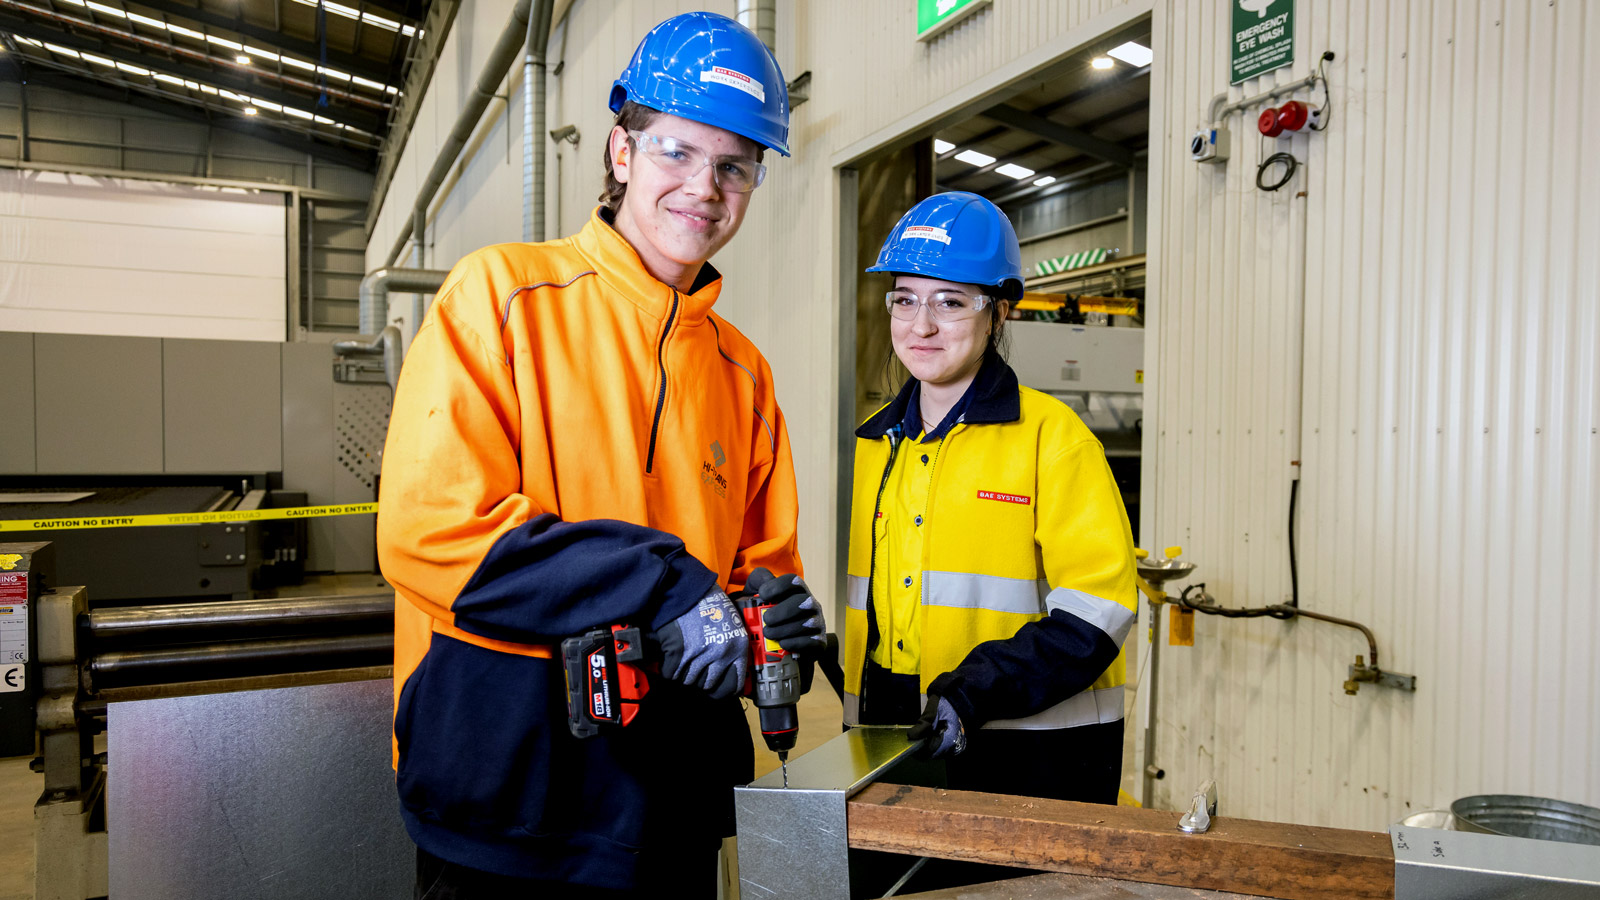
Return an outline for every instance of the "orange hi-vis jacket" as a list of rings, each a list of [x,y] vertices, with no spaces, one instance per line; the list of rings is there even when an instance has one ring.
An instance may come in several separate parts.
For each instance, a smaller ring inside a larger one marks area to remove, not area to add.
[[[382,574],[395,587],[395,761],[405,823],[420,847],[451,862],[502,874],[628,889],[639,853],[731,824],[731,784],[750,780],[751,742],[736,700],[717,701],[656,676],[637,720],[626,728],[580,742],[568,733],[559,640],[619,621],[655,632],[692,608],[715,585],[737,590],[754,568],[798,573],[796,488],[788,439],[766,361],[749,340],[711,310],[722,282],[708,264],[691,294],[653,279],[629,244],[597,213],[577,236],[541,244],[503,244],[479,250],[458,263],[441,288],[405,359],[385,444],[377,535]],[[670,749],[694,735],[697,757],[677,761]],[[706,821],[698,827],[679,805],[692,800]]]

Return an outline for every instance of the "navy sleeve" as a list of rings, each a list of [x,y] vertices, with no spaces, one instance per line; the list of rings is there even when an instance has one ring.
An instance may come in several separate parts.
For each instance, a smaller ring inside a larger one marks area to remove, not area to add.
[[[658,529],[605,519],[565,522],[551,514],[542,514],[505,533],[497,540],[452,605],[456,628],[488,638],[524,643],[539,643],[578,634],[595,627],[624,622],[654,631],[687,612],[717,584],[715,574],[686,550],[682,540]]]
[[[1105,631],[1059,608],[1040,620],[1024,626],[1008,639],[985,642],[976,646],[954,670],[936,677],[927,690],[950,701],[966,729],[975,729],[992,720],[1021,718],[1041,712],[1088,688],[1116,658],[1120,648]]]

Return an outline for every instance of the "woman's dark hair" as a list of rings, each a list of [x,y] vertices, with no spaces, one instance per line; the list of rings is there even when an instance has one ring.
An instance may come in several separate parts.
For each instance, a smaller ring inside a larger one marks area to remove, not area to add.
[[[603,190],[599,197],[600,204],[614,214],[620,209],[622,199],[626,192],[627,185],[616,180],[614,176],[610,148],[610,132],[603,146],[605,178]],[[646,130],[663,113],[628,100],[618,112],[614,124],[629,132]],[[632,137],[627,139],[632,146]]]

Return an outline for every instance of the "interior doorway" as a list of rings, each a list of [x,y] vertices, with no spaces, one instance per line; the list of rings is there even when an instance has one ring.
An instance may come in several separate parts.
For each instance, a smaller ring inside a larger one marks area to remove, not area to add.
[[[1147,5],[1108,29],[1063,43],[1060,52],[1000,87],[950,99],[948,111],[865,145],[837,165],[840,315],[840,450],[837,547],[839,596],[844,596],[855,427],[893,397],[909,374],[894,359],[884,298],[890,279],[865,273],[900,216],[921,199],[945,190],[971,191],[993,201],[1018,230],[1027,294],[1006,323],[1011,343],[1008,360],[1022,384],[1051,394],[1073,408],[1102,442],[1123,497],[1136,540],[1140,532],[1141,476],[1152,461],[1143,457],[1146,305],[1160,300],[1146,294],[1146,237],[1153,126],[1154,11]],[[1123,786],[1128,792],[1136,782],[1137,727],[1129,710]],[[1132,640],[1128,647],[1129,687],[1137,691],[1137,658]]]

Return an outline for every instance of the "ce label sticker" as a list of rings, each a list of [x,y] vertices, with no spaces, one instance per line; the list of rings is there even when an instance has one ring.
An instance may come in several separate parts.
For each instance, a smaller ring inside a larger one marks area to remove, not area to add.
[[[25,687],[25,665],[11,665],[0,668],[0,693],[24,691]]]

